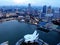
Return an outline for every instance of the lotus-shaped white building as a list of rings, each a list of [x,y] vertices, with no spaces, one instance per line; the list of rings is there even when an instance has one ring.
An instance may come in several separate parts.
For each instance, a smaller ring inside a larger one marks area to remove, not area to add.
[[[36,29],[35,32],[32,34],[28,34],[24,36],[25,42],[28,43],[28,41],[33,42],[35,41],[33,40],[37,40],[39,35],[39,33],[37,33]]]

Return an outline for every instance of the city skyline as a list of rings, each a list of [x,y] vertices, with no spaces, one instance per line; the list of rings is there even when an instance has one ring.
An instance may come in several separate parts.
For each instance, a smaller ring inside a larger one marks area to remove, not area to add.
[[[49,6],[58,7],[60,7],[59,4],[60,6],[60,4],[59,0],[0,0],[0,6],[3,6],[7,5],[5,6],[14,5],[18,5],[22,6],[20,5],[27,6],[28,3],[31,3],[32,6],[41,6],[45,5]]]

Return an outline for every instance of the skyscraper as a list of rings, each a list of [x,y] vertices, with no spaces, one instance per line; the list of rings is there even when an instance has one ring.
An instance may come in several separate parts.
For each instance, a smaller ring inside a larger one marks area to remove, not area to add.
[[[52,9],[50,5],[47,9],[47,14],[51,14],[52,13]]]
[[[60,12],[60,7],[59,9],[59,14]]]
[[[31,4],[29,2],[28,7],[29,8],[31,8]]]
[[[53,15],[55,11],[53,8],[52,11]]]
[[[47,6],[45,4],[43,7],[43,13],[46,14],[46,12]]]
[[[29,2],[27,10],[27,14],[30,15],[32,14],[32,8],[30,3]]]
[[[59,9],[59,20],[60,18],[60,7]]]
[[[44,5],[42,10],[42,14],[41,17],[44,18],[45,18],[47,6],[45,5]]]

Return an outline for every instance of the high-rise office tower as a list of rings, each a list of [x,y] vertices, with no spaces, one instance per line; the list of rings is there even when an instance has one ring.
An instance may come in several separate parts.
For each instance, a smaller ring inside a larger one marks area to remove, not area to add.
[[[41,17],[41,18],[45,18],[47,6],[45,5],[44,5],[42,10]]]
[[[30,3],[28,4],[27,13],[29,15],[31,15],[32,11],[32,8]]]
[[[47,20],[50,21],[52,20],[53,15],[51,6],[48,6],[46,12],[47,10],[45,17],[46,15]]]
[[[60,7],[59,9],[59,14],[60,12]]]
[[[60,7],[59,9],[59,19],[60,17]]]
[[[50,5],[47,9],[47,14],[51,14],[52,13],[52,9]]]
[[[55,12],[55,10],[53,8],[52,11],[53,15]]]
[[[29,8],[31,8],[31,4],[29,2],[28,7]]]
[[[47,14],[46,13],[47,6],[45,4],[43,7],[43,13]]]

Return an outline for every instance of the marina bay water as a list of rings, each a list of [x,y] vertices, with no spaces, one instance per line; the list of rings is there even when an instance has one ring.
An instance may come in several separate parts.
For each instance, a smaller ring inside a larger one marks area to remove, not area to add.
[[[8,21],[0,23],[0,43],[7,41],[9,41],[9,45],[15,45],[17,41],[24,37],[24,35],[28,34],[32,34],[36,29],[37,27],[34,25],[29,24],[21,22],[19,22],[16,20],[10,20],[12,21]],[[37,30],[39,34],[39,38],[51,45],[55,45],[60,42],[60,33],[52,31],[51,31],[47,33],[39,30]]]

